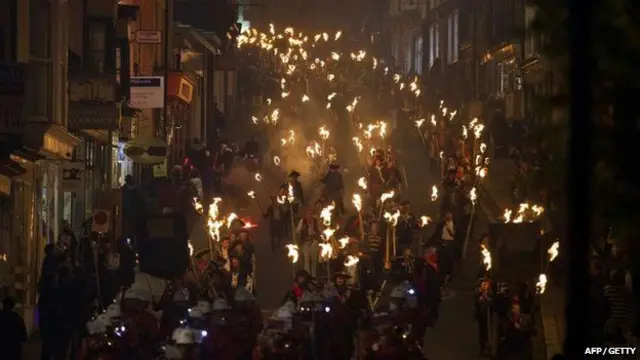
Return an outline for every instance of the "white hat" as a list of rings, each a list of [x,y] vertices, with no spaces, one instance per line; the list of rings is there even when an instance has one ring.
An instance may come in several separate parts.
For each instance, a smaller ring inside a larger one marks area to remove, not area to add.
[[[203,319],[204,317],[204,315],[199,309],[195,308],[191,308],[189,309],[188,310],[188,317],[194,319]]]
[[[107,325],[99,316],[98,318],[88,322],[87,323],[86,325],[88,333],[91,335],[101,334],[106,332],[107,330]]]
[[[241,288],[236,289],[234,300],[237,302],[251,301],[255,300],[254,296],[253,295],[250,291],[243,287],[239,287]]]
[[[222,298],[218,298],[214,300],[213,305],[213,309],[214,311],[227,310],[230,308],[226,300]]]
[[[115,303],[113,303],[108,306],[105,313],[110,319],[116,319],[120,318],[121,314],[121,309],[119,304]]]
[[[207,301],[201,300],[197,302],[196,309],[197,309],[203,314],[210,314],[212,311],[211,303]]]
[[[187,327],[178,327],[173,331],[172,338],[176,345],[190,345],[195,343],[194,335],[192,329]]]

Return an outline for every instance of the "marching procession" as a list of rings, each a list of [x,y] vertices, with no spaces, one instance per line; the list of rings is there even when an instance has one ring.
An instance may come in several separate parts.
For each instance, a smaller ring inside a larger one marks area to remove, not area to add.
[[[355,41],[340,32],[309,34],[272,25],[264,32],[249,28],[237,39],[243,70],[248,74],[240,86],[244,99],[242,115],[232,121],[242,129],[237,139],[231,133],[215,150],[196,145],[183,164],[172,168],[166,187],[154,205],[155,212],[171,219],[183,219],[185,238],[182,246],[159,256],[145,244],[145,237],[162,237],[164,230],[140,231],[141,224],[131,224],[129,235],[114,247],[96,234],[85,243],[68,236],[50,250],[43,266],[40,295],[42,305],[50,294],[64,294],[64,285],[76,277],[96,281],[95,291],[73,304],[84,309],[66,326],[61,326],[58,305],[69,306],[59,296],[40,311],[44,349],[51,358],[108,359],[427,359],[431,350],[424,347],[425,332],[438,330],[441,302],[449,297],[462,258],[479,259],[477,288],[467,301],[475,306],[479,356],[498,359],[526,359],[531,357],[531,337],[536,335],[536,294],[544,293],[549,265],[559,253],[557,241],[546,252],[541,271],[518,279],[499,274],[509,270],[492,259],[493,243],[487,234],[478,246],[473,232],[482,183],[490,173],[491,140],[481,119],[467,118],[441,100],[426,107],[418,77],[395,72],[392,62],[353,48]],[[267,281],[257,269],[270,265],[257,264],[256,245],[264,242],[274,258],[284,251],[290,262],[291,289],[282,296],[281,306],[269,314],[256,302],[265,293],[259,282]],[[545,215],[543,207],[523,202],[517,209],[506,209],[502,222],[514,226],[534,224]],[[180,262],[184,251],[188,258],[181,272],[165,270]],[[423,147],[407,148],[407,137],[415,138]],[[430,195],[426,199],[412,197],[418,187]],[[426,168],[426,178],[416,179],[416,168]],[[243,147],[233,143],[247,140]]]

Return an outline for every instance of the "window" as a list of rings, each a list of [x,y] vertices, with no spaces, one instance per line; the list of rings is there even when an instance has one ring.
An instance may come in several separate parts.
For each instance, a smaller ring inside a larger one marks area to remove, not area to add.
[[[459,13],[457,10],[450,14],[448,18],[448,22],[447,55],[447,59],[448,63],[452,63],[457,62],[458,58],[459,46],[459,31],[458,33],[459,25]]]
[[[89,39],[90,43],[89,48],[89,59],[90,63],[89,66],[96,71],[103,72],[106,58],[106,24],[98,22],[89,22]]]
[[[423,36],[419,36],[414,39],[414,68],[417,74],[422,74],[423,60]]]
[[[429,45],[428,64],[429,69],[431,69],[434,63],[435,59],[435,46],[434,48],[435,42],[435,24],[433,24],[429,26],[428,41]]]
[[[435,60],[439,58],[439,27],[438,23],[434,23],[429,26],[429,70],[434,66]]]

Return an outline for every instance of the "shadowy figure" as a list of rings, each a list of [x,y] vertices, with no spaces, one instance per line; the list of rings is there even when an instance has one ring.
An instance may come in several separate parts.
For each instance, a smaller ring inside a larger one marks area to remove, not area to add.
[[[0,348],[2,352],[2,358],[8,360],[22,360],[22,345],[27,341],[26,327],[24,321],[20,315],[14,311],[15,305],[15,299],[11,297],[8,297],[3,300],[3,307],[0,313]]]

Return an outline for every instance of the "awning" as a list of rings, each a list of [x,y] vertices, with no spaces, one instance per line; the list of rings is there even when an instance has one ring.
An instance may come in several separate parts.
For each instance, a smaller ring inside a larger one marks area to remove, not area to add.
[[[19,163],[9,158],[4,159],[0,160],[0,174],[11,178],[12,177],[21,175],[25,173],[26,169],[22,167]]]
[[[80,142],[81,140],[67,131],[66,129],[58,125],[47,122],[28,122],[26,127],[25,136],[25,147],[36,150],[40,154],[51,159],[66,160],[70,160],[74,149]]]

